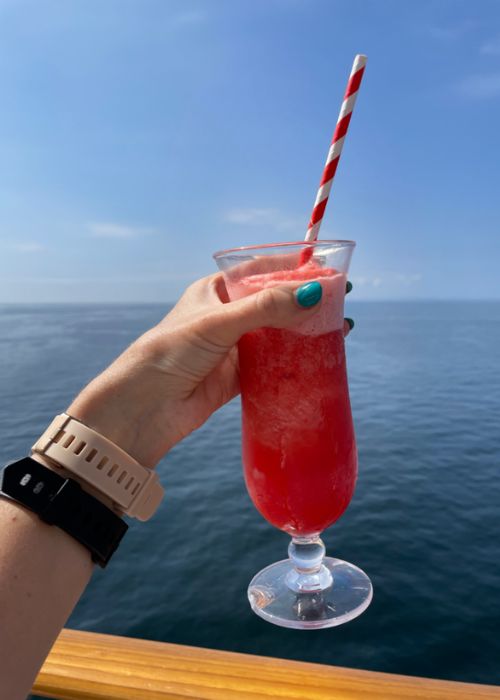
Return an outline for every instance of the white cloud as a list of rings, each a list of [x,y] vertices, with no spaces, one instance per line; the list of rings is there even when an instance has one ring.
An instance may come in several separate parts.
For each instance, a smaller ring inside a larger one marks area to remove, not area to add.
[[[449,26],[432,26],[428,28],[428,33],[431,37],[440,41],[445,41],[450,42],[458,40],[477,26],[477,23],[471,20],[467,20],[462,22],[448,25]]]
[[[497,37],[484,43],[480,49],[480,53],[486,55],[500,55],[500,36]]]
[[[153,229],[147,228],[133,227],[110,222],[92,222],[88,224],[88,229],[92,237],[116,239],[130,239],[153,233]]]
[[[373,287],[378,288],[383,282],[383,278],[379,275],[362,275],[360,276],[349,276],[350,281],[351,280],[354,287],[362,287],[364,288],[369,287]]]
[[[226,222],[238,225],[266,227],[278,231],[286,231],[294,229],[300,234],[305,233],[307,226],[307,222],[301,218],[288,216],[284,214],[277,209],[271,208],[237,208],[226,211],[223,215],[223,218]]]
[[[480,75],[472,75],[462,80],[456,87],[458,93],[465,97],[473,99],[485,99],[500,96],[500,72]]]
[[[410,274],[396,273],[396,280],[401,283],[408,286],[420,282],[422,279],[422,273],[416,273]]]
[[[269,218],[273,214],[274,210],[268,209],[246,208],[248,209],[235,209],[227,211],[224,215],[224,220],[230,223],[243,224],[247,224],[262,223],[262,221]]]
[[[386,272],[383,273],[355,276],[348,276],[354,287],[368,289],[372,288],[376,289],[382,286],[387,289],[393,287],[399,287],[402,285],[406,287],[411,286],[420,282],[422,278],[422,274],[418,273],[410,273],[406,274],[402,273]]]
[[[13,250],[23,253],[36,253],[45,250],[45,246],[39,243],[35,242],[26,242],[17,242],[8,246]]]

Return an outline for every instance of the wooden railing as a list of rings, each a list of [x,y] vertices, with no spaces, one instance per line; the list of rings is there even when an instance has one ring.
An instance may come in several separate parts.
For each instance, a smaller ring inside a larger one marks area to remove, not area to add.
[[[459,683],[356,670],[184,646],[71,630],[63,630],[38,676],[33,691],[36,695],[66,700],[234,700],[346,700],[500,700],[500,687]]]

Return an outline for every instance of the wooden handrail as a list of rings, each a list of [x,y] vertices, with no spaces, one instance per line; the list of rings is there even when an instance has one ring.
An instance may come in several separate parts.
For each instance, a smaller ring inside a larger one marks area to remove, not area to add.
[[[234,700],[356,700],[500,700],[500,687],[451,682],[365,671],[213,650],[64,629],[58,638],[33,687],[33,693],[41,696],[67,700]]]

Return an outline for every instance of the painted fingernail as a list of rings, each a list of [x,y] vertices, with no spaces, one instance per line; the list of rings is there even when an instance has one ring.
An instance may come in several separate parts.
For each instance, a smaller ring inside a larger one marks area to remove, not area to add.
[[[349,324],[350,330],[352,330],[355,324],[354,320],[351,318],[345,318],[345,321]]]
[[[346,294],[350,293],[353,287],[352,283],[349,281],[347,281],[346,286]]]
[[[296,290],[296,295],[297,303],[304,308],[308,308],[317,304],[320,300],[322,296],[322,289],[321,285],[317,280],[303,285]]]

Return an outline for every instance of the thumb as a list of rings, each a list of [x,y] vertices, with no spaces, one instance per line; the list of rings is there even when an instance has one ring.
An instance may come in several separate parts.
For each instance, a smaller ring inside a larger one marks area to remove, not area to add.
[[[291,285],[268,288],[235,301],[223,304],[217,311],[205,317],[202,322],[203,328],[203,335],[210,341],[227,348],[232,347],[244,333],[263,327],[285,328],[290,327],[318,311],[323,291],[319,281],[311,281],[297,288]]]

